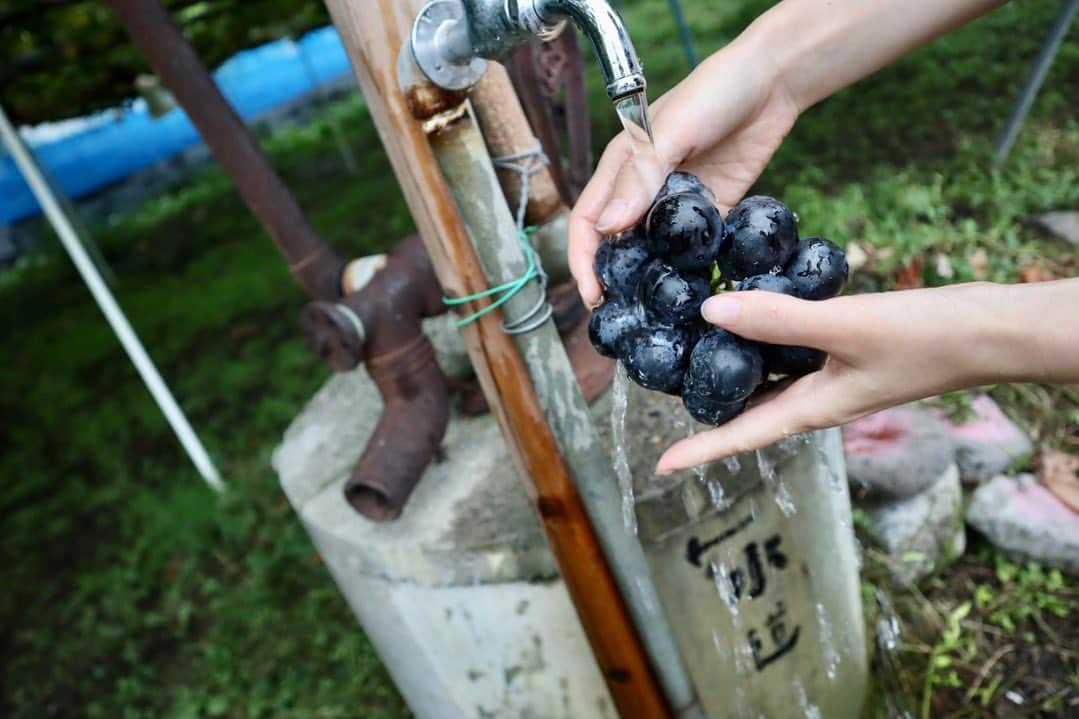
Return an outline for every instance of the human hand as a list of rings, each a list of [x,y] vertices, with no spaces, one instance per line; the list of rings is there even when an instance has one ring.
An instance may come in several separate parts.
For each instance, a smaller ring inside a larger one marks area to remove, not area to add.
[[[724,212],[746,193],[791,128],[798,114],[797,106],[781,81],[770,54],[753,36],[745,35],[705,61],[690,75],[653,105],[652,120],[658,166],[634,162],[631,142],[625,131],[609,143],[589,184],[582,193],[571,215],[569,233],[569,263],[583,301],[592,308],[600,302],[603,293],[593,271],[594,256],[602,234],[611,234],[631,226],[642,217],[667,174],[677,168],[693,173],[715,192],[717,204]]]
[[[830,353],[823,369],[798,379],[719,428],[700,433],[672,445],[658,461],[656,472],[664,474],[763,447],[789,435],[839,425],[881,409],[965,387],[1008,381],[1079,382],[1079,325],[1073,310],[1079,303],[1079,279],[1011,286],[978,283],[939,288],[848,296],[813,302],[776,293],[757,291],[727,293],[707,300],[701,310],[705,319],[744,338],[771,343],[810,346]]]
[[[783,0],[761,16],[734,41],[701,64],[693,73],[655,103],[652,118],[657,157],[654,163],[644,163],[643,178],[632,160],[631,140],[623,132],[609,144],[571,216],[569,235],[569,263],[583,301],[594,308],[603,295],[591,267],[601,235],[622,231],[640,219],[668,172],[679,168],[696,175],[715,192],[721,211],[735,204],[756,179],[802,111],[841,88],[865,76],[917,46],[1001,4],[1006,0],[877,0]]]

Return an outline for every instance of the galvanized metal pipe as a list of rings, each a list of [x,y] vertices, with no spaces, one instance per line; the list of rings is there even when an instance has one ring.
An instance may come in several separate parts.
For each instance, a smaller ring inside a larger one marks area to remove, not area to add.
[[[680,0],[669,0],[669,4],[672,16],[679,34],[687,60],[688,65],[692,69],[696,68],[698,62],[698,58],[688,26],[682,9]]]
[[[623,526],[620,496],[609,463],[552,322],[548,321],[536,330],[514,337],[546,416],[561,449],[603,550],[675,716],[687,718],[701,716],[694,690],[658,598],[641,545]],[[464,219],[491,286],[521,277],[528,263],[517,239],[517,230],[475,119],[469,112],[456,118],[430,135],[432,147]],[[504,315],[511,322],[532,307],[538,299],[538,286],[532,284],[504,305]]]
[[[1002,133],[998,139],[994,152],[994,166],[999,167],[1003,165],[1017,139],[1026,118],[1067,33],[1079,8],[1079,0],[1063,0],[1045,41],[1037,57],[1028,74],[1023,87]]]

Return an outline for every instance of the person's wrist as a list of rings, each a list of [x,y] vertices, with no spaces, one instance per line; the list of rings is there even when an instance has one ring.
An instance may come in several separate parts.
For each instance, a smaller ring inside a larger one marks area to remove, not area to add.
[[[1019,329],[1007,321],[1007,286],[986,282],[954,286],[956,293],[954,300],[961,308],[960,321],[951,334],[951,345],[949,353],[953,359],[952,365],[955,369],[953,384],[962,388],[1012,381],[1016,368],[1024,366],[1024,356],[1027,351]]]
[[[774,8],[759,17],[729,44],[706,62],[715,62],[715,67],[721,74],[729,72],[732,66],[743,75],[743,80],[748,80],[760,90],[759,101],[778,97],[789,111],[791,124],[796,121],[803,107],[789,83],[789,60],[787,53],[777,51],[775,37],[768,16],[775,12]]]
[[[793,27],[794,19],[790,2],[780,2],[761,15],[743,31],[736,41],[744,46],[750,57],[765,68],[771,86],[784,93],[797,115],[819,100],[810,91],[805,82],[807,75],[803,66],[809,50],[807,40],[811,29]]]

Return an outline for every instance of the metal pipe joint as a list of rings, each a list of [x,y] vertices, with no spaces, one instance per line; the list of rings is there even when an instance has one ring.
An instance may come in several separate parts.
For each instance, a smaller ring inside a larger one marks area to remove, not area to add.
[[[592,43],[609,97],[614,101],[628,95],[645,92],[646,84],[641,63],[623,21],[607,0],[432,0],[421,11],[413,26],[411,44],[417,64],[432,82],[447,89],[464,89],[475,83],[485,70],[484,59],[503,60],[532,38],[551,39],[561,32],[567,20],[579,27]]]

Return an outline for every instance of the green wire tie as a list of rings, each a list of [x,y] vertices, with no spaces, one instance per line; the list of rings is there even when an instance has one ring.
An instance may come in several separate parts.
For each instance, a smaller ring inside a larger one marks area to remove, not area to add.
[[[539,276],[535,252],[527,238],[538,230],[537,226],[528,226],[518,232],[519,238],[528,260],[528,267],[525,272],[520,278],[506,282],[481,292],[457,298],[442,297],[443,303],[449,306],[455,306],[502,294],[495,302],[462,319],[456,321],[455,326],[462,327],[475,321],[509,301],[532,280]]]

